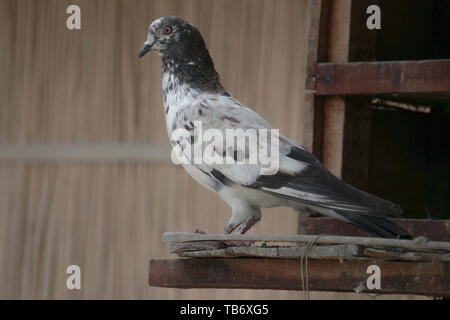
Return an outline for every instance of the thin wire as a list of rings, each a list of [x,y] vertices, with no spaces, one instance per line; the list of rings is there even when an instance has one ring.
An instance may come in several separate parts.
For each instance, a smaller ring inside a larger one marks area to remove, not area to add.
[[[310,300],[309,287],[308,266],[308,256],[311,249],[314,246],[315,242],[324,234],[319,234],[313,239],[308,242],[302,255],[301,260],[301,274],[302,286],[305,300]],[[305,257],[305,273],[304,275],[303,268],[303,261]]]

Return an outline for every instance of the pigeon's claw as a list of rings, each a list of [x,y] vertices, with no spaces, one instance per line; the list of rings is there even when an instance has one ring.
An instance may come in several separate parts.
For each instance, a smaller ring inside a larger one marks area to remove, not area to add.
[[[225,227],[221,232],[221,234],[230,234],[240,225],[230,224],[230,223],[225,226]]]
[[[251,218],[253,219],[250,219],[240,225],[237,231],[237,234],[245,234],[253,225],[259,221],[259,219]],[[250,246],[252,245],[252,241],[237,241],[239,242],[238,246]]]
[[[240,225],[237,231],[238,234],[244,234],[255,224],[259,221],[259,219],[253,218],[251,219],[250,219]]]
[[[225,241],[225,244],[228,246],[250,246],[252,243],[249,241],[243,241],[234,240],[230,241]],[[228,224],[223,230],[221,233],[222,234],[231,234],[239,225]]]

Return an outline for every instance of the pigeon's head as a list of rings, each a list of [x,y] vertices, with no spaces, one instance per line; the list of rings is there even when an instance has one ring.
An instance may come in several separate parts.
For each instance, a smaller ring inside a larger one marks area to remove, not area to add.
[[[158,19],[152,22],[149,28],[146,42],[139,53],[140,58],[150,51],[155,50],[162,56],[170,54],[184,54],[195,49],[205,47],[205,44],[199,31],[191,24],[178,17],[170,16],[166,16]]]
[[[147,40],[139,53],[140,58],[153,49],[158,52],[162,59],[162,73],[169,72],[173,74],[177,77],[179,83],[188,83],[189,85],[208,92],[223,92],[224,90],[219,81],[219,76],[214,67],[214,64],[203,39],[199,31],[191,24],[178,17],[169,16],[160,18],[151,23],[148,32]]]

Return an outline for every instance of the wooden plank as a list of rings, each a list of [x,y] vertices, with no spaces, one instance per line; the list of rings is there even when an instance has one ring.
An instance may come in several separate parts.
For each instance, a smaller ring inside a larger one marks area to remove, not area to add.
[[[323,137],[322,144],[323,154],[322,163],[328,170],[338,177],[341,177],[344,133],[345,107],[345,101],[343,97],[335,96],[326,98],[324,104]],[[328,49],[327,61],[335,63],[343,63],[348,62],[350,32],[351,10],[352,0],[332,0],[329,18],[329,29]],[[317,89],[317,83],[322,82],[316,65],[316,91]]]
[[[194,251],[190,251],[182,252],[178,254],[180,257],[197,258],[230,258],[229,254],[226,251],[226,249],[217,249],[215,250]]]
[[[305,88],[308,90],[315,90],[315,80],[317,62],[323,62],[327,61],[328,50],[329,20],[331,5],[331,0],[311,0],[309,3],[309,10],[307,54]],[[309,150],[322,162],[323,137],[324,98],[316,97],[312,91],[305,93],[305,98],[303,124],[303,144]]]
[[[274,245],[268,246],[264,244],[260,246],[252,245],[232,246],[226,247],[224,242],[193,241],[191,242],[175,243],[171,244],[171,252],[176,254],[181,257],[204,258],[226,257],[230,258],[245,257],[257,257],[281,259],[307,257],[313,259],[336,260],[370,260],[374,257],[383,260],[414,261],[450,262],[450,251],[415,251],[407,249],[391,247],[380,247],[372,248],[360,246],[354,244],[340,245],[316,245],[309,247],[306,244],[302,246],[278,246]]]
[[[322,140],[323,156],[322,163],[329,171],[339,178],[341,178],[342,169],[344,133],[345,117],[346,109],[345,100],[343,97],[335,96],[325,98],[325,105],[323,125],[323,142]]]
[[[219,249],[192,251],[189,249],[192,248],[188,245],[187,250],[183,250],[179,247],[176,253],[180,256],[185,257],[227,257],[231,258],[236,257],[258,257],[282,259],[291,258],[300,258],[306,255],[306,246],[299,247],[297,246],[287,247],[269,246],[271,247],[255,246],[235,246],[224,249]],[[348,245],[314,246],[309,249],[307,257],[313,259],[340,260],[354,258],[363,254],[363,247],[351,244]],[[190,242],[185,244],[191,244]]]
[[[414,236],[423,236],[432,241],[450,241],[450,220],[435,220],[413,219],[389,219],[393,222],[406,230]],[[322,217],[318,218],[306,218],[301,221],[300,225],[305,234],[331,234],[347,236],[360,236],[358,237],[370,236],[370,234],[365,231],[350,224],[331,218]]]
[[[307,75],[305,84],[305,88],[311,90],[315,90],[315,79],[317,62],[323,62],[328,61],[327,56],[328,52],[327,47],[328,47],[329,27],[329,18],[331,7],[331,0],[311,0],[309,3],[309,10],[308,33],[306,72]]]
[[[412,251],[394,250],[387,250],[381,249],[368,248],[364,249],[364,256],[373,257],[379,259],[386,260],[419,261],[445,262],[450,262],[450,254],[446,253],[441,253],[419,252]]]
[[[299,259],[277,259],[249,258],[229,259],[218,258],[214,259],[155,259],[150,261],[149,276],[149,286],[180,288],[218,288],[302,290],[302,282],[300,274],[301,267]],[[358,288],[360,292],[379,293],[398,293],[434,296],[450,296],[450,263],[427,263],[388,261],[348,261],[308,260],[309,291],[326,291],[355,292]],[[368,276],[367,267],[374,264],[379,265],[381,272],[381,290],[367,290],[365,286]]]
[[[235,256],[246,256],[244,257],[253,256],[258,257],[285,258],[300,258],[306,254],[306,246],[301,247],[275,247],[271,248],[251,247],[233,247],[227,248],[227,252]],[[314,246],[310,248],[307,254],[309,258],[316,259],[327,259],[338,260],[355,256],[362,253],[362,248],[356,245],[336,245],[332,246]]]
[[[319,95],[344,95],[367,94],[391,94],[398,93],[421,94],[426,93],[443,94],[441,93],[450,94],[450,59],[442,60],[405,61],[383,62],[364,62],[342,63],[318,63],[317,68],[316,93]]]
[[[354,244],[366,246],[381,246],[401,248],[416,250],[445,250],[450,251],[450,242],[428,241],[424,238],[419,238],[412,240],[377,238],[342,236],[320,235],[322,236],[310,235],[293,235],[285,234],[281,235],[269,234],[265,235],[251,234],[204,234],[176,232],[167,232],[163,234],[162,239],[165,242],[179,242],[202,241],[230,241],[275,242],[291,242],[306,243],[314,241],[317,244]]]
[[[176,254],[184,253],[189,252],[194,252],[208,250],[208,251],[224,249],[226,246],[224,242],[212,241],[197,242],[199,241],[195,242],[192,242],[174,243],[171,244],[170,252]]]
[[[349,54],[350,27],[351,23],[352,0],[332,0],[329,18],[329,35],[327,51],[328,50],[327,62],[341,63],[348,62]]]

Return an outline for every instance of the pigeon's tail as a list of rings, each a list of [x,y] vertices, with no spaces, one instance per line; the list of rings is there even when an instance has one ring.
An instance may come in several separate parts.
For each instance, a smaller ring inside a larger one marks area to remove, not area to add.
[[[413,238],[408,232],[385,218],[372,216],[362,215],[350,213],[346,213],[338,212],[342,216],[351,223],[368,232],[376,236],[384,238],[411,239]]]

